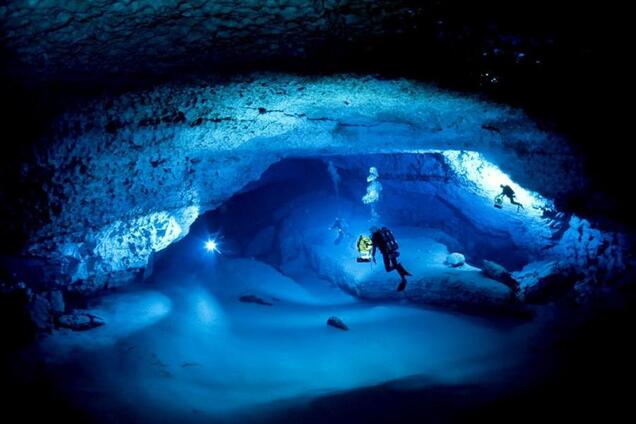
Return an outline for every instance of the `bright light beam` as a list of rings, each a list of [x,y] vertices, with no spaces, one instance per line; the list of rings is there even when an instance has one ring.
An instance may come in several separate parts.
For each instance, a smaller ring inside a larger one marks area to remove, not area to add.
[[[205,247],[208,252],[213,252],[220,253],[217,244],[215,240],[211,239],[212,240],[208,240],[205,244]]]

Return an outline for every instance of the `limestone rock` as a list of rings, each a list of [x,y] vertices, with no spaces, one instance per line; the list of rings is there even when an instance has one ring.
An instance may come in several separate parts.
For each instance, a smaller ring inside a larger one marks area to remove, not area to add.
[[[266,306],[271,306],[274,304],[272,303],[267,301],[255,295],[244,295],[239,298],[240,303],[241,302],[246,303],[252,303],[261,305]]]
[[[574,274],[579,278],[574,286],[578,301],[582,302],[605,285],[618,281],[625,277],[630,278],[625,272],[629,259],[629,250],[626,236],[619,233],[604,232],[592,227],[589,221],[573,216],[568,221],[568,226],[559,241],[549,253],[557,260],[560,274]],[[570,284],[571,282],[562,281],[562,284]]]
[[[445,262],[447,265],[454,268],[459,267],[465,264],[465,258],[463,254],[454,252],[448,255]]]
[[[36,294],[30,304],[29,309],[32,321],[39,330],[49,330],[52,326],[52,309],[51,304],[47,296],[42,294]]]
[[[73,282],[86,281],[83,287],[98,290],[129,283],[142,273],[153,254],[185,236],[196,217],[214,208],[260,176],[268,167],[287,156],[352,155],[390,149],[395,152],[432,148],[485,151],[492,158],[505,157],[501,164],[519,183],[529,183],[549,194],[557,186],[559,191],[576,184],[552,173],[564,168],[561,162],[576,163],[565,142],[537,128],[523,112],[439,91],[415,82],[346,76],[312,78],[284,75],[252,75],[215,86],[203,81],[180,86],[178,90],[169,85],[91,100],[58,117],[53,124],[47,149],[34,166],[54,170],[46,186],[48,207],[59,212],[47,215],[48,222],[33,223],[35,231],[28,243],[28,254],[63,263],[62,270]],[[524,146],[523,155],[480,126],[487,122],[498,126],[506,137]],[[259,253],[268,247],[270,229],[249,250]],[[461,167],[475,158],[466,154],[446,158]],[[536,160],[528,162],[526,152],[532,152]],[[466,139],[477,140],[474,146],[466,144]],[[347,93],[347,104],[342,99],[342,93]]]
[[[513,274],[515,279],[520,283],[520,295],[521,299],[528,303],[543,303],[558,298],[574,287],[576,280],[576,275],[573,275],[571,271],[560,266],[558,262],[553,260],[546,260],[528,264],[520,271]]]
[[[101,326],[105,324],[104,319],[86,311],[76,311],[72,313],[63,315],[58,318],[57,321],[58,326],[62,328],[67,328],[76,331],[82,331],[87,330]]]
[[[514,291],[517,291],[519,287],[519,283],[513,278],[511,273],[502,266],[492,261],[484,260],[482,264],[482,272],[487,276],[492,279],[500,282],[504,284]]]
[[[334,316],[331,316],[327,321],[328,325],[341,330],[348,331],[349,329],[347,325],[339,318]]]
[[[31,72],[30,76],[68,78],[78,74],[105,75],[132,74],[159,74],[207,63],[216,64],[260,60],[276,57],[303,57],[308,49],[322,48],[337,33],[346,31],[348,43],[328,44],[332,48],[350,49],[349,44],[370,46],[374,39],[386,32],[393,33],[390,22],[402,22],[401,31],[414,32],[416,20],[424,10],[405,0],[350,0],[346,2],[293,0],[259,2],[227,0],[187,2],[169,2],[153,0],[77,2],[68,3],[58,2],[5,0],[0,7],[0,24],[3,28],[3,44],[16,58],[16,71]]]
[[[60,315],[64,313],[65,309],[65,304],[63,296],[61,291],[57,290],[52,290],[54,291],[49,292],[48,297],[50,303],[51,309],[51,313],[55,315]]]

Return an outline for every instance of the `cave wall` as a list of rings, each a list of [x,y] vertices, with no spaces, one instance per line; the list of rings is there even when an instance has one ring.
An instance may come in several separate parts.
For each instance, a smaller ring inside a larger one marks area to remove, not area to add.
[[[0,8],[0,22],[4,27],[3,41],[11,56],[13,73],[28,72],[33,78],[66,80],[141,74],[149,76],[202,66],[220,67],[229,62],[247,62],[268,58],[303,58],[336,39],[345,39],[348,44],[355,44],[388,34],[414,31],[414,19],[422,14],[421,6],[411,1],[343,0],[288,0],[250,1],[218,0],[214,1],[137,0],[133,1],[6,1]]]
[[[580,189],[584,182],[575,156],[564,138],[542,131],[519,110],[447,92],[405,80],[383,80],[362,76],[302,77],[285,75],[250,75],[223,83],[201,81],[195,84],[167,85],[77,104],[57,119],[36,162],[25,173],[39,174],[45,170],[52,178],[43,186],[48,198],[41,215],[49,218],[36,226],[26,250],[31,254],[57,261],[72,281],[82,281],[101,287],[107,281],[128,281],[141,270],[151,253],[186,234],[191,221],[199,214],[213,208],[256,178],[271,164],[288,156],[424,151],[428,149],[468,149],[480,152],[520,184],[553,198]]]

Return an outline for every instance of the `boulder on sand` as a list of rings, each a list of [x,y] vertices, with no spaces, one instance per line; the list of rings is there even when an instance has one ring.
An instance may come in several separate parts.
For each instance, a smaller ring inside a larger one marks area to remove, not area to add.
[[[492,261],[484,260],[482,266],[482,272],[487,276],[492,279],[500,282],[506,285],[512,290],[516,292],[519,288],[519,284],[513,277],[511,273],[502,266]]]
[[[74,311],[73,313],[62,315],[56,320],[59,327],[66,328],[77,331],[83,331],[104,325],[105,323],[104,319],[86,311]]]
[[[330,326],[346,331],[348,331],[348,327],[340,318],[333,316],[327,320],[327,324]]]
[[[274,304],[272,303],[267,301],[257,296],[253,295],[244,295],[239,298],[240,303],[241,302],[246,303],[252,303],[261,305],[266,306],[271,306]]]
[[[445,264],[449,266],[454,268],[459,267],[465,264],[465,257],[464,255],[460,253],[455,252],[448,255],[445,261]]]

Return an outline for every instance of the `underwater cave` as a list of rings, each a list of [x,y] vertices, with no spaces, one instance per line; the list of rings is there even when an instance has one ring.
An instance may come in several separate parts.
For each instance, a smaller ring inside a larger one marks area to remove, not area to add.
[[[546,199],[517,187],[519,199],[527,203],[528,211],[508,204],[505,210],[494,207],[493,198],[500,192],[499,183],[513,183],[496,167],[474,152],[445,151],[445,152],[332,156],[284,159],[268,168],[258,180],[250,183],[217,208],[200,216],[185,238],[159,253],[153,261],[153,271],[165,264],[210,261],[209,254],[200,248],[208,240],[213,240],[223,257],[245,257],[265,262],[286,274],[304,274],[304,269],[359,297],[364,297],[373,277],[366,275],[375,266],[365,266],[350,260],[357,257],[355,242],[359,235],[368,234],[371,227],[380,223],[393,229],[402,246],[402,261],[415,263],[412,267],[425,267],[413,278],[425,280],[412,285],[426,284],[428,295],[432,295],[431,285],[438,281],[449,287],[448,277],[455,271],[477,270],[463,263],[482,265],[484,260],[497,260],[506,270],[519,271],[530,262],[543,261],[551,255],[545,251],[554,247],[569,224],[569,217],[554,210]],[[367,189],[367,173],[372,166],[381,171],[379,196],[372,206],[361,200]],[[485,305],[481,299],[474,306],[501,306],[508,303],[510,293],[497,283],[492,286],[499,305]],[[392,297],[393,288],[379,281],[386,280],[383,267],[379,266],[378,285],[384,285],[383,292],[374,295],[381,298]],[[449,307],[458,296],[449,292],[449,298],[418,300],[430,303],[440,302]],[[448,254],[462,251],[463,262],[448,267]],[[431,263],[439,266],[442,275],[428,277]],[[472,174],[467,172],[466,163],[476,167]],[[465,285],[475,274],[467,274]],[[456,277],[459,283],[463,278],[460,271]],[[406,298],[416,291],[409,289]],[[488,174],[488,179],[479,178]]]
[[[629,402],[620,387],[633,376],[633,347],[628,343],[634,296],[634,226],[626,186],[630,155],[617,155],[622,140],[604,106],[609,81],[618,81],[599,50],[598,10],[580,6],[576,17],[546,1],[533,2],[522,17],[505,2],[422,2],[381,0],[161,2],[143,0],[131,2],[8,2],[0,7],[0,45],[3,129],[16,137],[1,159],[0,236],[0,300],[2,412],[7,418],[109,423],[236,422],[246,423],[475,422],[599,419],[613,421],[628,414]]]

